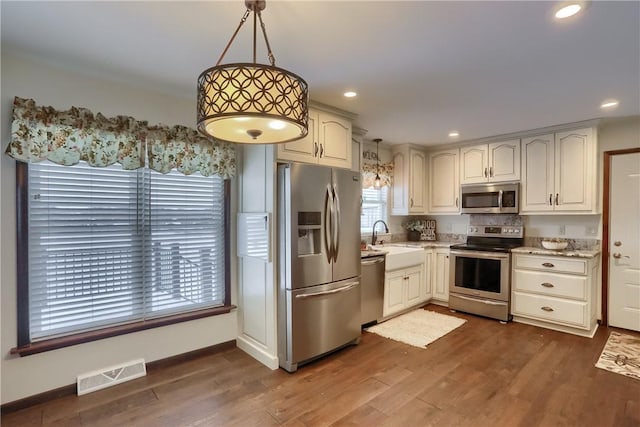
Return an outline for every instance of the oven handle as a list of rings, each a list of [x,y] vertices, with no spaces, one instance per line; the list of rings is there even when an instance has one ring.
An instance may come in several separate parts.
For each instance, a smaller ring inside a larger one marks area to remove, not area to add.
[[[451,250],[449,255],[456,256],[472,257],[486,259],[505,260],[509,260],[510,253],[487,252],[467,250]]]
[[[489,305],[493,305],[502,306],[509,305],[505,302],[499,302],[482,299],[473,298],[464,296],[457,294],[456,293],[455,297],[466,300],[474,302],[480,302]]]

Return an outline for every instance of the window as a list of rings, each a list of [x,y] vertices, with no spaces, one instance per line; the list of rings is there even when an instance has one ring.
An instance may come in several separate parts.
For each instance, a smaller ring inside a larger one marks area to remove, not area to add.
[[[378,190],[372,188],[362,189],[362,198],[361,233],[371,233],[373,224],[377,220],[382,220],[387,221],[387,187],[385,186]]]
[[[20,164],[18,180],[20,197],[18,217],[27,220],[19,225],[19,247],[19,275],[19,347],[40,341],[126,325],[138,325],[130,330],[146,329],[155,320],[177,315],[231,305],[228,286],[227,227],[228,184],[219,176],[184,175],[175,171],[162,174],[143,168],[133,171],[124,170],[118,165],[101,168],[86,165],[62,166],[48,162],[28,165]],[[28,188],[20,184],[28,181]]]

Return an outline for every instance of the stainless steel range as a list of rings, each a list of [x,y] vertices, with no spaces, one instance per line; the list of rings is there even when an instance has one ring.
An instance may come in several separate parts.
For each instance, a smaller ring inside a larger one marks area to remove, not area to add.
[[[484,316],[504,321],[510,320],[511,249],[523,245],[523,226],[471,225],[468,229],[467,243],[451,246],[450,261],[449,308],[455,310]]]

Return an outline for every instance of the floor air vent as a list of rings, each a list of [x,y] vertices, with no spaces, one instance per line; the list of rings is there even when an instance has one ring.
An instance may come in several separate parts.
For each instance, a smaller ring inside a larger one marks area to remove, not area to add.
[[[146,375],[146,368],[144,359],[138,359],[118,365],[86,373],[82,374],[77,377],[77,394],[81,395],[89,393]]]

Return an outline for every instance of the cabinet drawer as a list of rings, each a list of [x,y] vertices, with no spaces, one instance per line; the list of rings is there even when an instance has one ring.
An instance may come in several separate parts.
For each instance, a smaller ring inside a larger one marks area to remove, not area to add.
[[[512,314],[524,316],[561,324],[588,329],[588,304],[584,302],[573,301],[538,295],[529,294],[513,291]]]
[[[514,264],[514,268],[522,268],[533,269],[543,271],[550,271],[586,275],[587,273],[587,262],[586,260],[557,257],[553,257],[529,255],[524,255],[516,254]]]
[[[588,296],[587,287],[587,276],[565,275],[551,273],[522,270],[514,270],[513,281],[513,287],[515,291],[533,292],[539,294],[558,297],[566,297],[586,301]]]

